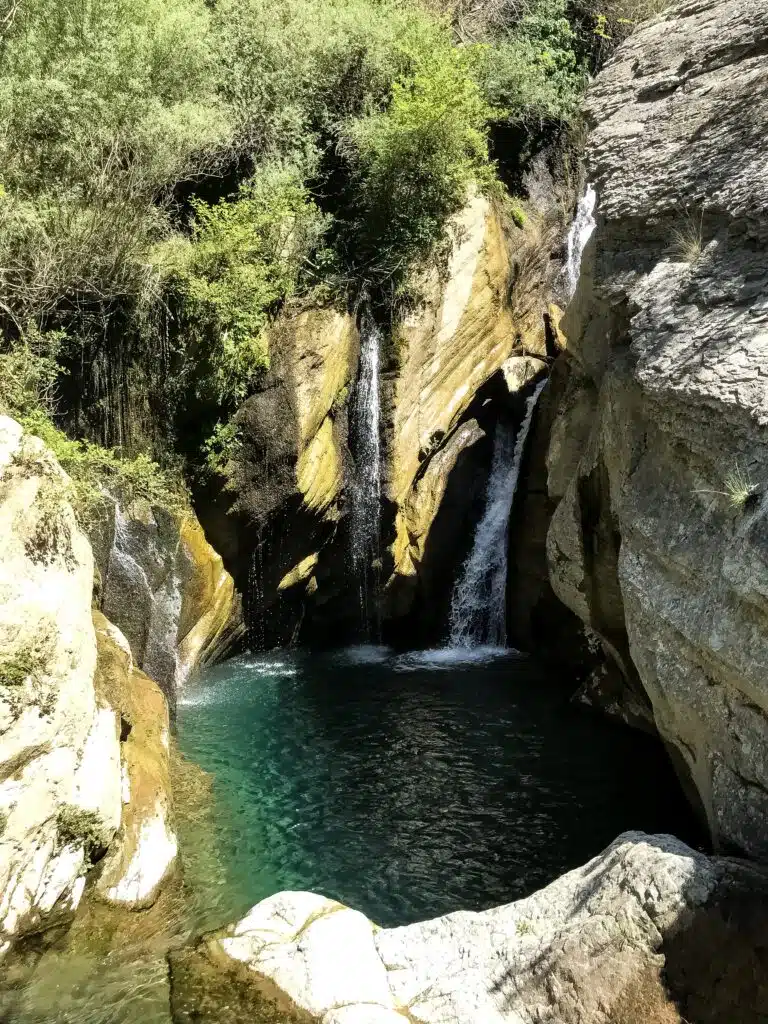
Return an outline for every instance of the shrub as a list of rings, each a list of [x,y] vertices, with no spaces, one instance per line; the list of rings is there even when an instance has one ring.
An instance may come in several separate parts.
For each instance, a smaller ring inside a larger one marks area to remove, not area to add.
[[[586,75],[576,56],[576,36],[567,16],[567,0],[533,0],[523,8],[523,15],[507,27],[498,28],[493,44],[485,48],[485,58],[481,71],[481,80],[489,102],[504,110],[506,120],[516,123],[547,121],[569,121],[577,114],[586,82]]]
[[[81,808],[74,805],[63,805],[57,813],[56,824],[59,842],[62,846],[82,844],[86,857],[91,860],[95,860],[98,854],[105,848],[103,824],[99,816],[94,811]]]
[[[417,71],[392,83],[392,99],[387,109],[346,123],[344,133],[353,169],[356,218],[348,249],[357,273],[367,280],[402,279],[408,270],[436,255],[450,217],[461,210],[474,183],[489,186],[493,176],[488,161],[486,124],[493,111],[482,95],[474,75],[478,58],[477,51],[452,47],[446,35],[439,47],[420,57]]]
[[[256,372],[268,366],[269,356],[264,332],[271,310],[294,292],[302,263],[322,233],[324,221],[296,170],[270,164],[241,186],[235,199],[213,205],[194,200],[195,223],[191,240],[180,235],[157,249],[154,257],[171,293],[175,294],[185,345],[193,358],[202,362],[205,370],[197,376],[201,397],[211,397],[222,406],[243,399]]]
[[[125,503],[140,500],[180,513],[188,508],[188,497],[180,481],[166,473],[146,455],[141,454],[132,459],[122,458],[118,452],[84,440],[73,440],[55,426],[43,410],[39,409],[19,419],[25,429],[41,438],[52,451],[74,484],[74,507],[79,519],[85,526],[101,505],[104,487]]]
[[[63,5],[46,0],[29,0],[20,6],[3,43],[3,74],[0,80],[0,165],[4,192],[0,204],[0,285],[12,320],[48,317],[57,305],[97,304],[140,291],[145,283],[142,262],[149,240],[162,230],[164,220],[155,203],[175,181],[198,171],[231,136],[226,113],[216,94],[207,9],[195,0],[74,0]]]

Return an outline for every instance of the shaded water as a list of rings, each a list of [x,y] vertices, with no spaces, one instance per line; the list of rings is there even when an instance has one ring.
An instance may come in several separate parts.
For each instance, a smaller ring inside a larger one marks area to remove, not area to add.
[[[457,647],[490,644],[501,646],[506,645],[506,603],[508,543],[508,529],[527,441],[539,397],[546,383],[546,379],[539,383],[527,400],[524,417],[516,431],[507,423],[499,422],[496,428],[493,457],[487,489],[485,510],[477,526],[471,551],[461,571],[452,599],[450,618],[450,642]]]
[[[631,828],[696,835],[663,749],[649,738],[623,729],[568,703],[566,692],[531,661],[499,649],[449,650],[394,656],[382,648],[364,647],[320,657],[297,652],[240,658],[213,669],[187,692],[179,708],[179,742],[184,753],[214,775],[216,859],[222,877],[192,877],[193,886],[210,894],[202,902],[217,906],[222,920],[235,918],[260,899],[280,889],[312,889],[355,906],[386,927],[460,909],[481,909],[522,897],[597,853],[621,831]]]

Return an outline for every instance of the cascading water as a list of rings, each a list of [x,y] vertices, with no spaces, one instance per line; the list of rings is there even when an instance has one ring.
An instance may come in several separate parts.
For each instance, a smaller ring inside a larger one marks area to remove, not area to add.
[[[527,400],[525,414],[516,436],[513,429],[502,423],[497,426],[492,464],[487,491],[485,511],[477,527],[472,549],[454,591],[451,608],[450,646],[454,647],[503,646],[506,642],[506,606],[508,527],[526,444],[537,402],[547,380],[539,383]]]
[[[564,274],[566,280],[568,299],[573,298],[578,282],[584,249],[596,226],[594,211],[597,197],[593,186],[588,184],[584,195],[579,202],[576,213],[568,234],[567,243],[567,258]]]
[[[364,318],[361,328],[360,357],[358,374],[352,410],[352,422],[355,471],[350,514],[350,546],[352,565],[359,589],[362,619],[366,636],[370,631],[369,593],[372,573],[374,584],[378,578],[380,527],[381,458],[380,439],[380,357],[381,331],[370,319]]]

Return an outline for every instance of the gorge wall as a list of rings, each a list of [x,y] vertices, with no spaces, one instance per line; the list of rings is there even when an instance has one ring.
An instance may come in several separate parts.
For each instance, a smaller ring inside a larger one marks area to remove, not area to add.
[[[701,806],[716,841],[760,857],[768,856],[768,658],[768,402],[765,361],[768,350],[768,180],[763,153],[768,121],[768,7],[734,0],[692,0],[677,6],[625,42],[591,87],[587,112],[593,127],[588,148],[588,177],[598,190],[597,229],[584,257],[580,286],[566,317],[568,383],[553,427],[548,460],[548,493],[559,502],[547,537],[550,574],[555,592],[600,638],[622,673],[624,709],[649,716],[673,755],[693,800]]]
[[[382,556],[375,569],[380,586],[375,617],[387,636],[408,635],[407,642],[437,641],[447,620],[447,601],[455,572],[472,538],[473,518],[482,499],[491,453],[489,434],[501,408],[516,412],[514,396],[545,370],[548,287],[541,274],[515,291],[516,255],[541,242],[538,225],[542,212],[534,210],[529,228],[514,227],[485,197],[474,197],[454,226],[456,243],[444,274],[434,268],[412,286],[419,297],[404,320],[388,325],[381,342]],[[327,642],[329,627],[351,637],[361,634],[360,598],[351,578],[349,514],[355,481],[355,440],[350,424],[360,349],[359,312],[312,308],[283,315],[272,331],[273,364],[266,382],[235,416],[241,438],[230,476],[230,489],[199,505],[205,527],[246,596],[254,646],[268,646],[296,641]],[[417,606],[420,635],[411,635]]]
[[[169,783],[169,700],[188,673],[214,653],[239,622],[233,584],[191,515],[179,516],[154,506],[122,508],[111,498],[105,499],[112,516],[87,522],[96,556],[75,510],[72,484],[46,445],[10,417],[1,416],[0,429],[0,957],[17,938],[69,920],[87,890],[108,903],[137,908],[149,906],[174,868],[177,853]],[[157,682],[140,669],[157,668]]]

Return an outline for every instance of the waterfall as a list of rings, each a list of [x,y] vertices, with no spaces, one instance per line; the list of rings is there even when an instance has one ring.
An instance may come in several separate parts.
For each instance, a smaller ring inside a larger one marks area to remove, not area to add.
[[[506,642],[506,602],[508,527],[527,439],[538,399],[545,384],[545,380],[540,382],[527,400],[524,418],[516,435],[514,429],[503,423],[497,424],[492,463],[487,489],[485,511],[477,527],[472,549],[464,565],[452,597],[450,643],[453,647],[472,647],[481,645],[504,646]]]
[[[579,202],[576,214],[569,231],[567,241],[567,260],[564,272],[567,284],[568,299],[573,298],[578,282],[583,252],[585,247],[595,228],[594,212],[596,201],[596,192],[592,185],[588,184],[584,195]]]
[[[352,565],[359,589],[363,624],[367,633],[370,626],[368,607],[369,579],[371,571],[377,581],[379,559],[381,468],[380,432],[380,355],[381,331],[367,316],[362,322],[361,329],[359,368],[352,409],[352,425],[355,467],[355,479],[352,487],[350,517],[350,545]]]

